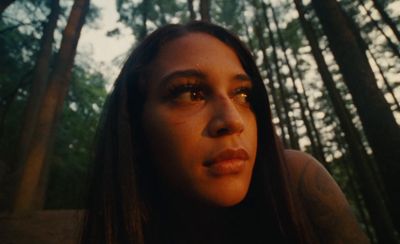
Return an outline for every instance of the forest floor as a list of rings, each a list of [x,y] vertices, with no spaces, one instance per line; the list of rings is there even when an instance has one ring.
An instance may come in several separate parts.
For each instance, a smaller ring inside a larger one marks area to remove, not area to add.
[[[72,210],[45,210],[36,212],[28,216],[20,217],[12,216],[4,214],[0,214],[0,243],[3,244],[77,244],[82,217],[82,211]]]

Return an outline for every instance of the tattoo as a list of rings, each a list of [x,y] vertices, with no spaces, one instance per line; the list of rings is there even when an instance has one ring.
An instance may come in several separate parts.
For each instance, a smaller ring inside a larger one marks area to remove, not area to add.
[[[320,166],[314,164],[318,163],[311,159],[304,164],[297,186],[297,190],[300,197],[303,201],[304,206],[317,235],[322,243],[370,243],[358,224],[345,197],[336,183],[327,172]]]

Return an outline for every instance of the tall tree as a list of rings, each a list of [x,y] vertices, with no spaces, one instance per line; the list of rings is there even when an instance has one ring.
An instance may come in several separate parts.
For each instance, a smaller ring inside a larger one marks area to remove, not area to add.
[[[395,35],[398,41],[399,43],[400,41],[400,33],[396,25],[396,24],[390,17],[385,10],[383,5],[382,4],[379,0],[372,0],[373,3],[375,8],[377,9],[381,16],[383,20],[391,29]]]
[[[373,17],[371,13],[366,7],[363,1],[364,0],[359,0],[359,2],[362,7],[366,13],[369,18],[371,22],[375,27],[381,34],[383,36],[384,36],[388,45],[396,56],[400,58],[400,52],[398,48],[398,47],[385,32],[380,26],[376,20]]]
[[[48,21],[44,26],[39,50],[33,72],[31,89],[29,95],[21,128],[20,141],[18,153],[19,161],[18,165],[25,160],[28,146],[29,146],[36,123],[37,115],[42,97],[46,87],[49,70],[50,58],[51,59],[53,38],[60,12],[59,0],[53,0],[51,3],[51,11],[48,17]]]
[[[311,123],[306,115],[306,108],[303,102],[300,94],[296,86],[296,78],[291,64],[290,63],[288,55],[287,46],[283,37],[281,31],[275,11],[273,7],[269,4],[269,9],[271,10],[274,23],[276,27],[276,31],[278,38],[284,57],[285,64],[289,71],[290,80],[292,81],[293,90],[296,96],[297,101],[299,104],[301,117],[306,128],[306,133],[309,138],[313,154],[314,154],[316,158],[326,166],[327,166],[326,161],[322,152],[316,144],[314,137],[312,133]]]
[[[392,86],[389,82],[385,75],[385,74],[381,66],[378,62],[374,55],[368,47],[368,52],[372,59],[378,69],[380,75],[385,85],[387,90],[391,95],[393,100],[393,104],[395,105],[396,109],[396,110],[400,112],[400,104],[398,100],[395,95],[394,90]]]
[[[211,20],[210,14],[210,10],[211,0],[200,0],[199,5],[199,9],[202,22],[203,21],[205,21],[210,22]]]
[[[194,10],[193,1],[194,0],[187,0],[187,3],[190,16],[190,20],[194,20],[196,19],[196,15]]]
[[[315,142],[316,151],[316,155],[320,155],[319,156],[315,156],[325,165],[327,165],[327,162],[324,153],[323,149],[323,145],[321,141],[321,138],[320,133],[317,128],[313,114],[313,111],[308,101],[308,97],[304,84],[303,85],[304,77],[302,71],[300,71],[299,65],[300,63],[295,50],[294,50],[293,55],[293,56],[296,62],[295,69],[299,76],[300,80],[301,89],[303,92],[305,108],[304,110],[308,111],[309,113],[310,131],[312,131],[315,133],[311,133]]]
[[[64,109],[57,130],[55,141],[53,146],[55,150],[49,156],[47,163],[49,163],[49,171],[47,187],[45,193],[45,208],[59,209],[64,208],[78,209],[83,208],[85,204],[80,197],[85,190],[86,186],[85,174],[90,163],[92,144],[102,105],[106,96],[106,91],[105,87],[106,81],[98,72],[93,73],[78,65],[74,65],[73,73],[68,93],[64,104]]]
[[[12,3],[16,0],[3,0],[1,1],[0,2],[0,16],[6,8]]]
[[[144,0],[140,1],[124,0],[118,0],[116,3],[117,11],[119,14],[119,22],[121,22],[132,30],[136,40],[140,41],[150,32],[154,30],[158,27],[164,25],[169,22],[173,21],[173,18],[183,18],[187,19],[187,2],[156,0]]]
[[[316,0],[312,0],[312,4],[319,18],[333,54],[343,76],[345,82],[352,96],[368,140],[378,164],[379,169],[382,174],[389,201],[389,208],[399,231],[400,229],[400,195],[400,181],[398,175],[400,175],[400,150],[397,149],[400,144],[400,128],[395,119],[390,107],[378,87],[374,75],[363,48],[358,45],[357,36],[354,32],[355,30],[350,27],[344,12],[336,0],[331,0],[322,1]]]
[[[364,52],[369,54],[371,56],[371,60],[375,63],[387,89],[388,92],[392,95],[395,105],[399,108],[397,99],[394,93],[391,85],[388,81],[380,65],[377,61],[371,50],[372,43],[367,39],[362,39],[360,31],[356,23],[352,18],[348,17],[348,22],[356,36],[358,44]],[[379,26],[377,21],[373,18],[370,12],[366,7],[363,1],[359,0],[361,6],[366,12],[373,25],[382,35],[386,40],[386,42],[389,46],[393,53],[400,59],[400,53],[399,48],[386,34],[383,29]]]
[[[69,85],[73,63],[80,34],[90,2],[89,0],[75,0],[64,31],[57,59],[55,63],[55,67],[52,72],[49,79],[49,83],[44,96],[39,113],[37,124],[35,128],[33,139],[34,143],[31,143],[24,166],[21,179],[17,189],[13,209],[14,214],[23,214],[32,210],[34,197],[37,189],[44,164],[44,160],[46,156],[48,145],[51,140],[53,127],[57,114],[58,107],[62,105],[66,94],[66,90]]]
[[[262,15],[266,25],[268,33],[269,41],[273,51],[273,59],[275,71],[279,87],[280,94],[284,110],[284,120],[288,130],[290,145],[294,149],[299,149],[298,137],[295,132],[289,113],[291,109],[288,100],[287,91],[284,85],[284,81],[281,73],[278,56],[277,49],[271,26],[267,15],[267,11],[266,4],[262,2]],[[257,7],[256,2],[254,1],[256,9]]]
[[[139,34],[139,40],[140,40],[144,39],[148,32],[147,23],[149,13],[150,3],[151,5],[150,0],[143,0],[140,6],[142,21],[142,28]]]
[[[337,115],[347,143],[349,148],[349,152],[352,159],[355,170],[358,174],[361,191],[365,199],[366,205],[370,214],[378,239],[383,243],[397,243],[391,218],[387,211],[381,195],[375,182],[373,174],[367,164],[368,158],[360,138],[340,95],[336,88],[335,83],[329,70],[318,44],[318,42],[311,24],[305,19],[303,6],[300,0],[294,0],[299,14],[299,17],[302,27],[310,45],[312,53],[316,61],[319,72],[326,87],[334,108]]]
[[[267,73],[267,80],[268,78],[267,85],[268,86],[271,96],[272,94],[273,103],[275,107],[276,114],[279,119],[279,126],[281,130],[281,135],[284,146],[287,147],[286,136],[285,129],[284,120],[282,117],[282,109],[279,100],[277,96],[277,92],[274,86],[274,80],[273,78],[271,64],[270,64],[266,50],[266,46],[262,32],[260,23],[256,20],[255,27],[254,25],[255,30],[254,31],[257,37],[259,48],[261,51],[263,59],[263,66]]]

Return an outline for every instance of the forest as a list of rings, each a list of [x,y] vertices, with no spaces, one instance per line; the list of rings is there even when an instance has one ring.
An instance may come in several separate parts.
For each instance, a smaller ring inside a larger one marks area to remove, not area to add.
[[[400,237],[400,6],[400,2],[394,0],[171,0],[112,0],[118,14],[118,22],[131,31],[134,42],[132,46],[158,27],[170,23],[185,23],[191,20],[202,20],[222,25],[238,35],[251,51],[262,75],[272,105],[273,121],[285,147],[305,151],[317,158],[336,180],[345,194],[359,222],[372,243],[400,243]],[[0,212],[18,215],[45,209],[81,209],[84,205],[88,174],[97,126],[106,97],[113,82],[86,52],[77,56],[80,37],[85,34],[81,28],[97,28],[95,23],[105,10],[89,0],[0,0]],[[104,35],[118,39],[122,30],[116,28],[105,31]]]

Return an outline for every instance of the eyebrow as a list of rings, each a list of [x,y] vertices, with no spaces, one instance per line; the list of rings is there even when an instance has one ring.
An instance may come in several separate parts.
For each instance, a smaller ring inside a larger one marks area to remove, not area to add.
[[[242,73],[244,74],[236,74],[233,78],[233,80],[242,81],[246,81],[250,82],[252,81],[250,77],[246,74]]]
[[[180,78],[191,77],[201,79],[206,79],[206,75],[202,72],[200,70],[194,69],[188,69],[186,70],[178,70],[168,74],[166,76],[162,77],[161,82],[160,81],[161,86],[165,86],[169,82],[175,79]]]
[[[199,79],[204,80],[207,78],[207,75],[203,72],[199,70],[195,69],[189,69],[185,70],[178,70],[166,75],[162,78],[160,82],[161,86],[165,86],[169,82],[175,79],[180,78],[190,77]],[[240,74],[236,74],[232,77],[232,81],[247,82],[251,82],[251,78],[246,74],[244,73],[238,73]]]

